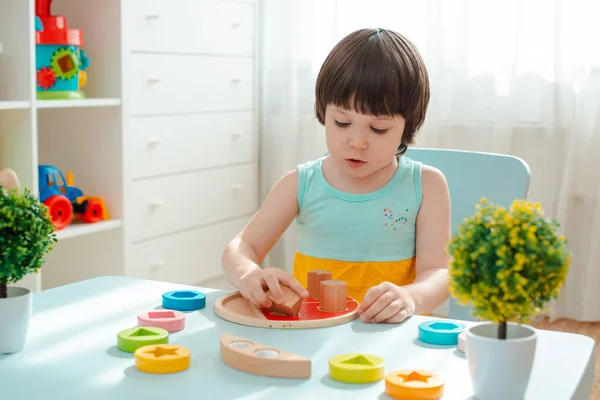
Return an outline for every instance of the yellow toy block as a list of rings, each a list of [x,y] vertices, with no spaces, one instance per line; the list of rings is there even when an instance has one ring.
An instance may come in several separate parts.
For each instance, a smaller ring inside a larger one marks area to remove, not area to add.
[[[156,374],[179,372],[189,368],[190,364],[190,352],[188,348],[173,344],[158,344],[154,345],[148,345],[141,347],[134,352],[135,361],[135,365],[138,370],[149,373],[158,373]]]
[[[444,381],[437,375],[429,371],[423,370],[401,370],[392,372],[385,377],[386,387],[385,391],[388,396],[395,399],[410,400],[437,400],[442,398],[444,394]]]
[[[339,381],[350,383],[369,383],[378,381],[384,378],[384,360],[374,355],[354,353],[337,355],[329,360],[329,373],[330,377]]]

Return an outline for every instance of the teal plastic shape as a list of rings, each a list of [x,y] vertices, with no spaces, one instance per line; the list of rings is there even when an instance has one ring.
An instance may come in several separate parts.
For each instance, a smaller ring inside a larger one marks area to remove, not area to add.
[[[418,329],[419,331],[419,338],[422,342],[437,345],[458,345],[458,335],[465,330],[465,324],[447,321],[429,321],[420,324]]]
[[[162,308],[180,311],[191,311],[201,309],[206,306],[206,295],[202,292],[191,290],[176,290],[167,292],[162,295]]]
[[[120,350],[123,351],[132,353],[139,348],[147,345],[158,344],[168,344],[169,334],[165,329],[154,327],[146,327],[142,326],[140,327],[128,328],[118,333],[117,338],[117,345]]]

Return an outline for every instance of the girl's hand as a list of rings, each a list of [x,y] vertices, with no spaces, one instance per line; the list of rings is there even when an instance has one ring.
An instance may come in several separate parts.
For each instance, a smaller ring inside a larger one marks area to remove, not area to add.
[[[402,287],[388,282],[384,282],[371,288],[366,292],[363,302],[358,308],[358,312],[362,321],[368,323],[398,323],[413,315],[415,311],[415,303],[413,298],[409,291]]]
[[[241,295],[257,307],[269,307],[273,304],[265,292],[270,290],[275,301],[279,304],[285,301],[280,285],[280,283],[284,284],[304,298],[308,296],[308,291],[292,276],[281,269],[277,268],[264,268],[256,267],[241,278],[238,287]]]

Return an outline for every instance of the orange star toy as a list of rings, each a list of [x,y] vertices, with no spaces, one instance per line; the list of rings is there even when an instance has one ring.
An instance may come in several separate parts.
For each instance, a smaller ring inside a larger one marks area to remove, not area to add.
[[[401,370],[392,372],[386,376],[385,380],[386,384],[386,394],[394,399],[411,400],[437,400],[442,398],[444,394],[444,381],[438,376],[426,370]]]

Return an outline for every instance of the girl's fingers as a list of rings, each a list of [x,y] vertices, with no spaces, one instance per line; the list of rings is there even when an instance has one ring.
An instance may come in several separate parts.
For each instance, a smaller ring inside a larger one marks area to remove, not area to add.
[[[264,279],[270,291],[274,301],[277,303],[283,303],[285,300],[282,290],[280,286],[278,278],[272,274],[267,274]]]
[[[372,319],[392,302],[395,300],[393,294],[389,292],[385,292],[378,298],[362,313],[360,317],[363,322],[370,322]]]
[[[388,291],[388,287],[385,282],[367,290],[364,297],[362,302],[358,308],[358,313],[361,314],[371,307],[372,304],[377,300],[385,293]]]
[[[382,321],[385,323],[399,323],[405,320],[408,316],[408,311],[406,308],[402,308],[401,310],[391,317],[386,320]]]
[[[294,291],[299,295],[302,297],[307,297],[308,295],[308,291],[293,277],[286,273],[282,271],[278,278],[279,280],[280,281]]]
[[[260,307],[269,307],[273,304],[272,303],[267,296],[262,286],[263,285],[254,285],[252,289],[252,295]]]
[[[371,322],[378,323],[386,320],[392,317],[398,313],[402,309],[403,305],[399,299],[394,299],[388,306],[384,308],[377,314],[372,318]]]

